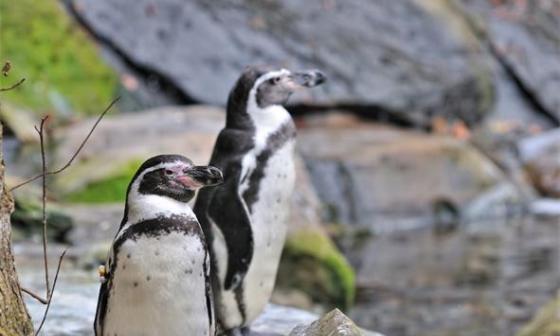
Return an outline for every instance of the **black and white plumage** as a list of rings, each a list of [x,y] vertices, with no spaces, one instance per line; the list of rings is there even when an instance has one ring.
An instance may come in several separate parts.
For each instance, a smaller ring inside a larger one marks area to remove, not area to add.
[[[209,256],[203,232],[196,217],[187,203],[198,188],[221,183],[222,175],[219,169],[206,166],[195,166],[187,158],[177,155],[161,155],[149,159],[140,166],[128,188],[124,217],[112,245],[106,265],[105,281],[101,285],[94,327],[96,336],[177,335],[214,336],[215,326],[211,290]]]
[[[218,326],[224,334],[234,334],[247,330],[247,326],[261,313],[268,302],[273,289],[277,270],[286,234],[290,200],[294,186],[295,173],[293,157],[296,131],[291,116],[283,106],[294,91],[300,88],[316,86],[324,81],[324,76],[316,70],[294,73],[287,70],[268,71],[258,68],[248,68],[240,77],[231,92],[228,100],[226,125],[219,135],[209,164],[223,170],[224,184],[200,191],[194,210],[206,235],[212,258],[214,295]]]

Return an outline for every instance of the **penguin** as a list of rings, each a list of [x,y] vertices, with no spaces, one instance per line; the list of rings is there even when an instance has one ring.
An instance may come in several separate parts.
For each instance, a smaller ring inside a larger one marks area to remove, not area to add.
[[[128,186],[124,215],[118,231],[113,241],[104,270],[94,325],[95,336],[159,335],[174,336],[214,336],[215,324],[210,278],[210,260],[204,234],[193,211],[187,203],[193,198],[195,191],[200,188],[219,184],[223,180],[221,170],[210,166],[194,166],[190,160],[180,155],[159,155],[149,159],[141,165]]]
[[[258,67],[249,67],[243,72],[231,91],[228,99],[225,126],[218,135],[209,164],[222,170],[224,174],[224,184],[201,190],[198,194],[194,209],[206,236],[211,255],[212,277],[217,323],[221,335],[248,335],[250,324],[264,309],[271,296],[286,235],[290,201],[294,187],[295,172],[294,163],[295,125],[289,113],[284,107],[292,93],[301,88],[317,86],[325,81],[325,76],[317,70],[294,72],[285,69],[277,70],[268,70]]]

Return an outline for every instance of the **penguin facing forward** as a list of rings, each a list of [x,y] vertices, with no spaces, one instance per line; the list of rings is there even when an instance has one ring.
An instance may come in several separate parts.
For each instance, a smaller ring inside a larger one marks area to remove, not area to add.
[[[94,327],[96,336],[177,335],[214,336],[215,328],[210,279],[209,255],[202,229],[187,202],[192,199],[196,190],[203,187],[222,183],[222,175],[219,169],[208,166],[196,166],[187,158],[177,155],[161,155],[150,158],[140,166],[128,187],[124,216],[109,253],[100,290]]]
[[[211,253],[212,274],[217,324],[221,333],[225,335],[249,334],[248,326],[264,309],[270,298],[274,285],[278,266],[286,235],[290,200],[293,191],[295,175],[294,162],[294,149],[296,130],[291,116],[283,106],[293,92],[301,88],[313,87],[322,83],[326,79],[320,71],[291,72],[285,69],[273,71],[252,67],[245,70],[237,81],[228,98],[226,124],[218,136],[210,163],[224,172],[224,183],[218,186],[200,190],[194,209],[205,233]]]

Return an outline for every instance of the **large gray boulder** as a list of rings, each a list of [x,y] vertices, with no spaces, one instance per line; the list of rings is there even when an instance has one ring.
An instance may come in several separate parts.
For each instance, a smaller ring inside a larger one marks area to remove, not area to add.
[[[472,123],[480,119],[487,110],[492,86],[480,53],[464,35],[454,29],[454,19],[444,20],[432,14],[421,2],[384,0],[380,1],[270,1],[259,2],[236,0],[212,1],[150,0],[68,0],[74,13],[94,34],[135,67],[177,88],[193,101],[214,104],[225,104],[229,89],[245,65],[265,63],[292,68],[319,68],[327,74],[330,84],[296,98],[296,102],[323,105],[346,105],[365,107],[365,113],[374,116],[386,115],[403,122],[428,125],[433,115],[456,116]]]
[[[560,118],[560,64],[560,5],[557,1],[542,0],[520,1],[506,1],[473,0],[457,2],[482,39],[487,41],[494,55],[505,67],[518,85],[533,104],[535,108],[559,124]]]
[[[350,125],[319,127],[320,123],[315,126],[299,131],[299,148],[308,168],[317,192],[327,209],[327,216],[329,221],[367,229],[377,233],[409,229],[441,224],[445,226],[456,222],[505,216],[512,206],[520,205],[524,202],[516,185],[503,173],[499,167],[468,142],[448,136],[434,135],[375,124],[361,123]]]

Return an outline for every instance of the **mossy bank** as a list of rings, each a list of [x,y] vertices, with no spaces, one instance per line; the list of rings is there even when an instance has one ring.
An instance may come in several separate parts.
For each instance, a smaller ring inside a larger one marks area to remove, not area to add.
[[[1,87],[8,87],[21,78],[26,78],[25,83],[16,89],[4,94],[1,99],[17,105],[31,109],[41,114],[56,112],[63,115],[75,112],[86,114],[99,113],[110,100],[114,93],[117,83],[117,76],[100,57],[99,51],[83,30],[66,13],[61,3],[57,1],[11,0],[0,0],[0,25],[1,29],[0,62],[10,61],[12,66],[8,77],[1,76],[0,83]]]

